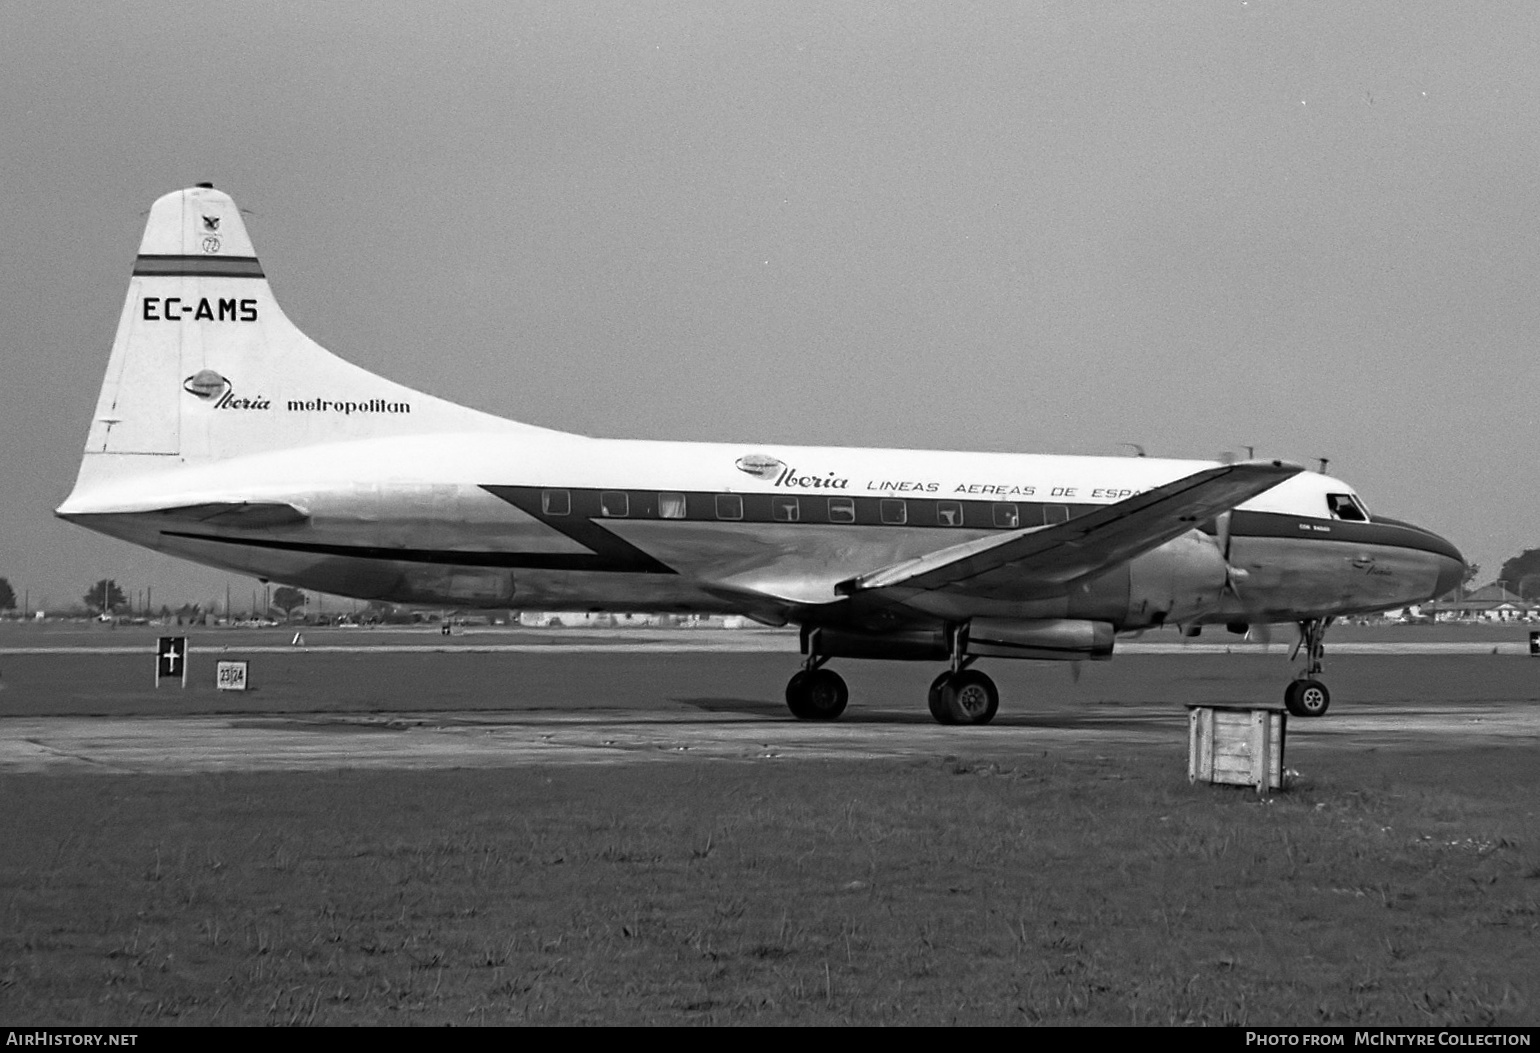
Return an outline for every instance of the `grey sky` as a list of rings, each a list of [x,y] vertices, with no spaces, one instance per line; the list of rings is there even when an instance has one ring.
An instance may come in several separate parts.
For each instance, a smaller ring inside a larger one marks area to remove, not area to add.
[[[1540,8],[1530,2],[896,3],[80,4],[52,1],[0,5],[0,347],[0,572],[38,603],[67,604],[103,575],[170,601],[246,593],[250,582],[151,555],[52,519],[72,481],[148,204],[165,192],[206,179],[236,196],[283,307],[317,341],[363,366],[436,394],[529,422],[607,436],[1116,454],[1129,441],[1162,455],[1209,457],[1250,443],[1261,454],[1331,461],[1375,509],[1444,532],[1492,576],[1504,558],[1540,543],[1540,500],[1531,481],[1540,251]]]

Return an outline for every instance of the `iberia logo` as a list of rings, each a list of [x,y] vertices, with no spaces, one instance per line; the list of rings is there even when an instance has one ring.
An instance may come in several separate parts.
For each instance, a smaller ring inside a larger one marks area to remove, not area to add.
[[[753,454],[740,457],[735,463],[735,467],[739,470],[754,477],[764,480],[774,479],[786,467],[783,461],[767,455]]]
[[[267,410],[271,408],[271,401],[262,395],[254,398],[235,397],[231,381],[212,370],[206,369],[184,380],[184,390],[202,400],[213,403],[213,409],[228,410]]]
[[[206,401],[217,399],[232,387],[230,381],[212,369],[205,369],[184,380],[184,390]]]

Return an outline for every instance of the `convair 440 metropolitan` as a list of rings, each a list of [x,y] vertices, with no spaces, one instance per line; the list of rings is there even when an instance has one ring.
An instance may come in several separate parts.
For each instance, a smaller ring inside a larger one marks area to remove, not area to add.
[[[233,199],[205,184],[161,197],[151,208],[74,491],[57,514],[103,533],[215,567],[333,594],[415,605],[742,614],[768,625],[799,625],[805,661],[785,689],[793,715],[832,720],[846,708],[847,685],[826,663],[840,657],[929,661],[945,667],[929,688],[929,710],[943,724],[984,724],[996,714],[999,694],[977,659],[1106,660],[1118,634],[1162,626],[1298,624],[1304,664],[1285,696],[1292,713],[1319,716],[1330,702],[1319,676],[1324,631],[1334,617],[1422,601],[1453,588],[1465,568],[1459,551],[1432,532],[1370,514],[1347,483],[1279,461],[1222,462],[632,441],[592,438],[512,422],[408,389],[334,357],[299,331],[280,310]]]

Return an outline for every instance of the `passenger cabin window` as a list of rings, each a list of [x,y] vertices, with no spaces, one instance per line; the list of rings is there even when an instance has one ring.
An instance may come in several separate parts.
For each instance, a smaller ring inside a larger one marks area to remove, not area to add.
[[[799,500],[795,497],[773,497],[771,504],[772,520],[782,522],[798,522],[800,517]]]
[[[834,497],[829,499],[828,510],[830,523],[838,523],[848,524],[856,522],[854,499],[847,497]]]
[[[730,494],[720,494],[715,497],[716,516],[720,520],[741,520],[743,516],[743,504],[741,496]]]
[[[1332,517],[1340,520],[1358,522],[1366,522],[1370,519],[1363,507],[1352,494],[1327,494],[1327,501]]]
[[[999,528],[1007,528],[1014,529],[1020,527],[1020,517],[1017,505],[1013,503],[994,503],[993,508],[993,515],[994,525]]]
[[[882,524],[891,525],[904,525],[907,521],[907,502],[901,499],[881,499],[880,504],[880,516]]]
[[[615,491],[603,491],[600,500],[601,514],[605,517],[626,517],[629,513],[629,500],[627,492]]]
[[[542,490],[542,509],[546,515],[561,516],[570,514],[570,492],[564,489],[559,490]]]
[[[937,504],[937,521],[939,526],[958,527],[963,526],[963,511],[960,502],[942,501]]]
[[[675,493],[660,493],[658,497],[659,518],[678,519],[686,518],[686,499],[683,494]]]

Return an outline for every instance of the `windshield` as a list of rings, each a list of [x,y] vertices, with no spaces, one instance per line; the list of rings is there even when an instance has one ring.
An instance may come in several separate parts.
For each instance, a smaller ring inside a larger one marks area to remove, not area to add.
[[[1333,518],[1346,521],[1369,522],[1369,517],[1367,511],[1355,495],[1343,493],[1332,493],[1327,495],[1328,507]]]

